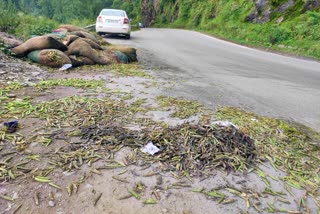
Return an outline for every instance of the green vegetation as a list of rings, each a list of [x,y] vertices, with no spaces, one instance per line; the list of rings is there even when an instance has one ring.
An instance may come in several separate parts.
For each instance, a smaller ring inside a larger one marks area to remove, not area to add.
[[[184,119],[188,118],[199,113],[203,111],[203,108],[201,104],[195,101],[186,100],[181,98],[168,97],[164,96],[157,96],[156,100],[159,106],[163,108],[173,108],[174,111],[170,116],[179,118]]]
[[[17,37],[25,40],[26,39],[30,38],[31,36],[48,34],[49,33],[59,25],[59,23],[48,18],[43,16],[34,16],[21,13],[18,13],[18,19],[20,20],[20,24],[15,28],[14,33]]]
[[[96,0],[94,2],[87,0],[83,1],[73,0],[71,4],[65,0],[60,1],[36,0],[29,1],[15,0],[0,0],[0,31],[12,33],[24,39],[34,35],[40,35],[49,32],[61,23],[67,23],[79,26],[85,26],[94,23],[97,16],[102,8],[116,8],[125,9],[132,20],[132,25],[136,25],[136,23],[145,21],[144,24],[159,27],[168,27],[192,29],[244,44],[257,46],[279,50],[320,59],[320,17],[319,6],[307,7],[308,1],[300,0],[294,1],[293,5],[280,9],[289,1],[283,0],[268,0],[264,7],[257,6],[255,1],[243,0],[236,1],[234,0],[229,1],[215,0],[206,1],[202,0],[195,1],[187,0],[171,0],[173,1],[159,0],[156,5],[149,0],[130,0],[126,1],[114,0],[106,0],[108,1]],[[250,14],[254,14],[255,21],[249,19]]]
[[[133,76],[140,77],[151,78],[151,76],[145,72],[141,70],[141,68],[136,64],[112,64],[110,67],[110,71],[116,74],[116,75],[123,76]]]
[[[1,0],[0,3],[0,31],[5,32],[11,33],[14,32],[15,28],[20,24],[20,20],[15,16],[12,15],[17,13],[17,10],[15,4],[11,1],[5,1]]]
[[[0,31],[6,32],[14,34],[22,39],[26,39],[33,35],[42,35],[50,32],[61,23],[67,23],[82,27],[88,25],[95,23],[96,18],[101,10],[104,8],[121,8],[126,9],[128,16],[132,19],[132,23],[137,23],[139,16],[139,1],[137,0],[123,2],[116,0],[106,0],[108,1],[96,0],[94,2],[87,0],[83,1],[77,0],[73,0],[72,2],[65,0],[33,0],[29,1],[17,0],[0,0]]]
[[[243,44],[265,47],[320,59],[320,47],[319,43],[320,33],[320,13],[318,8],[306,12],[303,7],[306,2],[301,0],[295,1],[294,4],[282,12],[277,12],[278,8],[288,1],[278,0],[274,0],[268,1],[263,11],[257,10],[258,17],[267,10],[268,6],[271,9],[270,20],[262,23],[252,23],[245,19],[255,10],[255,3],[247,0],[233,1],[221,1],[217,0],[205,1],[200,0],[195,2],[188,0],[173,1],[169,2],[161,0],[159,4],[159,10],[154,22],[152,24],[159,27],[168,26],[176,28],[180,28],[193,29]]]
[[[93,80],[89,80],[73,78],[70,78],[66,79],[53,79],[45,80],[41,81],[34,86],[39,90],[44,90],[52,87],[59,86],[64,86],[78,88],[84,88],[95,89],[99,87],[102,87],[104,83],[103,81]]]
[[[25,115],[30,114],[33,110],[34,109],[30,98],[27,97],[23,99],[16,99],[12,101],[8,102],[4,104],[4,110],[0,112],[3,116],[5,119],[6,115],[6,114],[17,115]]]
[[[21,88],[23,86],[20,83],[16,82],[12,82],[9,84],[0,86],[0,102],[4,101],[8,99],[8,94],[13,91]]]

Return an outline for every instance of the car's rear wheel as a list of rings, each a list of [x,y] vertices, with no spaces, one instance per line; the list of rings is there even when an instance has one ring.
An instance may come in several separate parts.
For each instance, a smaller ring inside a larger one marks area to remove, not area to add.
[[[125,37],[126,39],[130,39],[131,37],[131,35],[130,34],[126,34]]]

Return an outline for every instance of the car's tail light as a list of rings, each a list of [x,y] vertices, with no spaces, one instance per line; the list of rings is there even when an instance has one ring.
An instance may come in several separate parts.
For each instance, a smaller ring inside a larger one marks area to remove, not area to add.
[[[102,16],[98,16],[97,18],[97,22],[102,22]]]
[[[124,18],[123,23],[124,24],[129,24],[129,19],[128,18]]]

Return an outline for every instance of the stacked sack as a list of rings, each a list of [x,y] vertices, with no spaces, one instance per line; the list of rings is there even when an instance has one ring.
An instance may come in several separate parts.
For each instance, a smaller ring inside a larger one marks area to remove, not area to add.
[[[72,64],[73,67],[84,65],[92,65],[96,64],[105,65],[113,63],[128,63],[137,61],[136,49],[125,46],[116,46],[106,42],[100,38],[98,38],[84,29],[71,25],[61,25],[50,34],[34,37],[19,45],[11,49],[18,57],[24,57],[26,56],[33,61],[43,65],[55,68],[58,68],[66,64]]]

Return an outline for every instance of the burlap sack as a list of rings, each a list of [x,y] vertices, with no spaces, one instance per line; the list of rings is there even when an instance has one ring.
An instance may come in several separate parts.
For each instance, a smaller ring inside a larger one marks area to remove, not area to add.
[[[36,36],[38,37],[34,37],[28,40],[22,44],[12,49],[11,50],[18,56],[24,56],[28,54],[30,52],[35,50],[52,49],[57,49],[63,51],[67,50],[67,46],[63,44],[63,43],[52,37],[48,36]]]
[[[45,50],[41,50],[33,51],[28,54],[28,58],[35,62],[49,67],[58,68],[62,67],[65,64],[71,64],[71,61],[68,56],[61,51],[54,49],[43,49]]]
[[[68,46],[68,50],[64,52],[69,56],[73,55],[78,56],[83,56],[88,58],[97,64],[105,65],[111,63],[109,59],[108,59],[104,56],[103,51],[99,51],[92,48],[90,44],[86,43],[88,42],[83,39],[79,38],[73,42]]]

